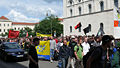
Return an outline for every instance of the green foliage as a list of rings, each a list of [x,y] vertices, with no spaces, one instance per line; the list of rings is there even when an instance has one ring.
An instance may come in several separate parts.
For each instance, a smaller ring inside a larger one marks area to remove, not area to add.
[[[26,37],[26,36],[27,31],[29,36],[28,37],[32,35],[33,36],[35,36],[35,34],[31,28],[27,27],[25,27],[23,31],[23,29],[20,30],[20,33],[19,37]]]
[[[54,15],[50,15],[52,16],[47,17],[40,22],[40,23],[35,25],[34,31],[42,34],[51,34],[51,26],[52,28],[52,36],[54,33],[54,31],[56,31],[56,35],[59,36],[63,33],[63,26],[64,25],[60,24],[60,22],[57,17],[54,16]]]
[[[117,46],[120,47],[120,42],[117,42]]]

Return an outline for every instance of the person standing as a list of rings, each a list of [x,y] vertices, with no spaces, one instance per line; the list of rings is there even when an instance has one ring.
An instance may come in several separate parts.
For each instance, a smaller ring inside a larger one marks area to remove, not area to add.
[[[89,52],[90,46],[88,42],[88,38],[86,37],[84,37],[84,42],[82,43],[83,51],[84,55],[88,54],[86,53]]]
[[[97,47],[96,48],[89,57],[86,64],[87,65],[86,68],[106,68],[106,64],[105,66],[106,62],[105,62],[107,59],[107,48],[109,48],[112,44],[112,40],[115,38],[112,38],[112,37],[108,35],[104,35],[102,38],[102,45]]]
[[[83,65],[83,57],[84,53],[83,55],[83,49],[81,43],[82,45],[82,39],[79,39],[78,43],[74,48],[74,52],[76,60],[75,67],[76,68],[84,68]]]
[[[71,52],[70,60],[71,64],[70,66],[73,68],[76,68],[74,67],[75,59],[74,48],[77,44],[77,38],[74,37],[76,36],[71,36],[72,39],[70,43],[69,44],[69,45]]]
[[[62,62],[62,66],[59,68],[67,68],[68,60],[68,59],[70,55],[70,49],[67,45],[67,40],[64,40],[63,42],[63,46],[60,47],[59,51],[59,55],[60,59]]]
[[[54,56],[54,52],[57,48],[56,47],[56,41],[52,38],[54,37],[49,38],[51,39],[50,42],[50,61],[52,64]]]
[[[37,38],[34,38],[33,40],[33,44],[31,45],[29,50],[28,55],[30,61],[29,64],[29,68],[39,68],[38,63],[38,58],[36,50],[36,46],[40,45],[39,44],[39,40],[41,39]]]

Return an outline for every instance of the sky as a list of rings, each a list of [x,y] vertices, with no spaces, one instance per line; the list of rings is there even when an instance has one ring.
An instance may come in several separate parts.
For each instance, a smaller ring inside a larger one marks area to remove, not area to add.
[[[48,13],[48,15],[53,14],[61,18],[62,16],[63,18],[63,3],[62,1],[64,0],[0,0],[0,17],[3,16],[7,17],[9,20],[16,22],[24,22],[35,23],[40,21],[46,17],[46,13]]]

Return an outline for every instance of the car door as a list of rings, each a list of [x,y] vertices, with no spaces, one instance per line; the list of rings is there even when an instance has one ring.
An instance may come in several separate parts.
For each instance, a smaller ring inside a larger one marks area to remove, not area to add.
[[[5,53],[5,47],[3,43],[0,47],[0,56],[3,57]]]

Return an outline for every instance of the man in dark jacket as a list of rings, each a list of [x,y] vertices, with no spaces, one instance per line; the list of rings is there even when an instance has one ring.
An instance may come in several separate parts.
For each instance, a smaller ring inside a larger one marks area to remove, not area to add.
[[[70,37],[72,38],[72,40],[69,45],[71,51],[71,55],[70,60],[72,68],[76,68],[74,67],[75,61],[75,59],[74,48],[77,44],[76,40],[77,42],[77,38],[75,38],[75,36]]]
[[[115,38],[112,38],[112,37],[108,35],[104,35],[102,38],[102,45],[98,47],[94,50],[90,56],[87,61],[87,68],[105,68],[106,67],[105,63],[107,56],[107,48],[111,46],[112,44],[112,40]]]
[[[33,45],[30,46],[29,53],[28,52],[29,55],[28,56],[30,61],[29,66],[29,68],[39,68],[38,65],[38,58],[36,50],[36,46],[39,45],[39,38],[34,38],[33,41]]]
[[[67,68],[68,60],[68,59],[70,55],[70,49],[67,45],[67,40],[65,40],[63,41],[63,45],[64,46],[60,47],[59,54],[60,59],[62,62],[62,68]]]

